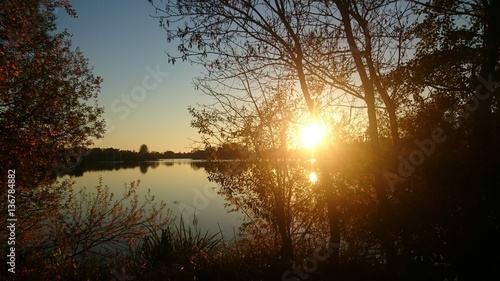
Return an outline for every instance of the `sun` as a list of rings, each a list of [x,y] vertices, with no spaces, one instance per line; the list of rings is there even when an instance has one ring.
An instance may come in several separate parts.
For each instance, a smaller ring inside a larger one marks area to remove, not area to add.
[[[313,184],[317,182],[318,178],[317,174],[315,173],[317,172],[310,172],[309,177],[309,181]]]
[[[326,133],[326,127],[323,125],[316,122],[311,122],[301,128],[301,133],[300,131],[301,138],[302,145],[308,148],[313,148],[319,144],[324,138]]]

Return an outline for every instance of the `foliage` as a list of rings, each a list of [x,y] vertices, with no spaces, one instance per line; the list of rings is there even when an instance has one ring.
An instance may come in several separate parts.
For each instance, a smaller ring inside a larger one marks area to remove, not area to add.
[[[190,109],[194,119],[192,126],[198,128],[204,142],[209,144],[221,139],[227,140],[232,138],[253,148],[261,154],[270,152],[262,148],[269,144],[276,150],[287,149],[287,141],[274,141],[282,135],[293,135],[295,122],[308,110],[314,119],[318,116],[330,116],[343,111],[343,117],[366,109],[365,118],[359,124],[366,129],[371,151],[373,182],[369,183],[375,191],[381,212],[377,219],[382,226],[377,229],[385,244],[387,255],[393,257],[394,253],[388,227],[384,222],[390,219],[390,208],[382,176],[379,137],[390,135],[396,151],[399,147],[397,103],[406,99],[401,92],[401,81],[390,76],[407,61],[412,48],[411,28],[413,24],[411,11],[415,4],[410,1],[329,1],[325,2],[275,1],[206,1],[202,2],[178,1],[155,2],[151,1],[157,10],[160,23],[165,29],[169,41],[178,43],[178,55],[168,55],[173,64],[178,58],[199,64],[206,68],[206,74],[196,80],[196,86],[216,102],[198,111]],[[325,193],[332,242],[339,243],[339,212],[334,193],[333,171],[327,169],[329,159],[321,157],[319,161]],[[294,106],[298,104],[296,97],[302,97],[308,109]],[[283,155],[278,152],[274,159],[282,159]],[[380,115],[389,120],[384,124]],[[339,260],[334,254],[331,260]],[[379,125],[386,130],[379,131]]]
[[[103,185],[101,179],[93,192],[88,192],[85,187],[75,193],[73,189],[69,189],[59,217],[55,217],[48,225],[53,227],[55,231],[51,236],[55,244],[62,248],[64,244],[73,258],[89,256],[106,259],[116,256],[128,248],[128,245],[144,234],[146,224],[159,228],[169,222],[169,212],[165,213],[166,204],[164,202],[156,203],[154,197],[149,190],[143,199],[137,193],[139,182],[124,186],[123,194],[116,199],[114,194],[109,192],[109,188]]]
[[[149,150],[147,145],[146,144],[142,144],[140,147],[139,152],[139,154],[145,154],[149,153]]]
[[[159,280],[162,276],[174,280],[204,278],[217,274],[213,267],[216,263],[220,255],[219,250],[221,249],[223,238],[220,233],[209,234],[207,230],[204,234],[198,227],[196,218],[194,218],[192,226],[185,223],[184,219],[181,217],[178,225],[170,226],[160,231],[151,228],[149,234],[145,236],[142,244],[138,250],[136,261],[143,268],[144,276],[140,277],[150,280]]]
[[[498,258],[498,209],[499,128],[499,78],[500,44],[496,37],[500,29],[500,5],[498,1],[333,1],[152,1],[170,42],[178,45],[178,54],[168,54],[172,64],[179,59],[202,65],[207,70],[195,82],[196,87],[211,98],[213,103],[189,108],[193,118],[191,125],[198,129],[205,146],[236,142],[249,149],[251,162],[239,163],[235,162],[210,168],[210,178],[222,185],[222,190],[235,206],[248,211],[258,231],[251,232],[256,240],[276,251],[286,244],[283,234],[276,246],[273,234],[278,228],[280,199],[298,198],[307,214],[318,214],[319,220],[331,222],[311,224],[312,236],[330,233],[340,242],[343,271],[359,265],[368,272],[379,272],[384,279],[454,279],[454,274],[467,279],[489,279],[500,274],[493,267]],[[306,110],[296,97],[304,99],[310,113],[324,115],[337,141],[330,147],[321,147],[318,156],[321,188],[315,196],[292,187],[296,170],[290,166],[282,168],[292,156],[286,153],[293,142],[294,127]],[[292,222],[299,217],[290,204],[285,206],[282,221]],[[308,251],[306,239],[293,243],[294,250]],[[444,133],[445,140],[435,140],[436,130]],[[401,167],[411,170],[410,176],[402,176]],[[310,201],[317,202],[320,207],[314,213]],[[391,174],[396,181],[384,181]]]
[[[235,209],[243,211],[251,221],[244,225],[245,230],[255,239],[268,245],[270,249],[275,249],[279,254],[275,257],[285,264],[294,259],[293,243],[297,242],[294,237],[300,237],[303,227],[312,224],[312,219],[316,214],[314,205],[304,203],[314,195],[307,191],[311,185],[308,181],[309,174],[301,161],[305,158],[298,149],[297,130],[302,119],[298,98],[292,89],[285,84],[274,87],[255,81],[264,91],[256,90],[248,85],[244,90],[245,97],[241,98],[213,90],[208,84],[201,88],[204,92],[220,102],[213,105],[207,105],[200,109],[190,108],[190,112],[194,118],[191,125],[199,130],[207,149],[217,145],[221,147],[211,157],[213,164],[208,166],[208,178],[221,186],[221,193]],[[241,161],[222,162],[218,161],[225,158],[221,150],[230,146],[242,147],[236,151],[246,151],[245,157],[241,157]],[[240,77],[241,85],[252,83],[247,77]],[[290,157],[298,157],[297,161],[290,161]]]
[[[141,239],[148,230],[157,231],[171,223],[170,213],[164,202],[156,203],[154,197],[148,192],[143,199],[137,194],[139,183],[134,182],[124,186],[123,194],[116,196],[100,181],[93,191],[89,191],[84,187],[75,192],[73,183],[65,182],[59,185],[50,186],[47,190],[58,190],[59,197],[55,200],[48,202],[58,202],[52,205],[42,205],[39,207],[51,216],[44,216],[24,218],[19,221],[19,225],[33,227],[37,232],[29,231],[24,229],[18,233],[32,234],[31,240],[24,239],[18,248],[21,259],[21,253],[27,253],[22,255],[23,263],[18,265],[18,271],[21,279],[30,276],[43,273],[46,279],[57,280],[81,280],[81,278],[93,278],[109,276],[110,269],[117,268],[127,265],[126,260],[128,250],[140,245]]]
[[[54,175],[54,168],[65,167],[71,163],[69,149],[84,148],[91,144],[93,138],[99,138],[103,136],[105,124],[101,117],[104,109],[96,105],[102,79],[93,75],[87,61],[79,49],[73,50],[67,32],[56,32],[54,9],[62,4],[71,14],[76,15],[67,1],[44,0],[34,1],[1,1],[0,33],[0,161],[2,170],[15,169],[23,176],[18,179],[25,186],[30,188],[42,183]]]

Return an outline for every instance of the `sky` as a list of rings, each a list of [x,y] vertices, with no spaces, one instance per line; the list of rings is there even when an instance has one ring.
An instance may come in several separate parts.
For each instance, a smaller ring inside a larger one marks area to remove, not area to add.
[[[163,152],[169,150],[177,152],[187,152],[192,150],[193,140],[199,139],[196,129],[190,127],[191,117],[186,108],[204,102],[201,92],[194,90],[193,78],[201,74],[201,69],[187,63],[177,62],[174,66],[167,63],[167,52],[175,53],[177,46],[167,44],[165,31],[160,27],[157,19],[151,17],[156,12],[147,0],[72,0],[71,3],[77,11],[78,17],[74,18],[67,15],[63,9],[56,11],[58,18],[57,23],[60,30],[65,28],[72,36],[73,47],[79,47],[93,68],[93,73],[103,78],[98,103],[106,109],[103,116],[107,121],[107,132],[102,140],[96,140],[96,147],[112,147],[127,150],[138,150],[142,144],[146,144],[150,151]]]

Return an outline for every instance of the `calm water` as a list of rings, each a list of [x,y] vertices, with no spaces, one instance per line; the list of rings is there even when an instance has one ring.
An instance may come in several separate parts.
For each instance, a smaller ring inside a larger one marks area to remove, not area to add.
[[[182,215],[185,220],[192,221],[195,213],[199,226],[203,232],[207,230],[213,233],[218,232],[220,227],[226,240],[234,239],[233,230],[237,233],[237,227],[242,224],[243,214],[235,212],[228,212],[229,208],[225,208],[226,199],[216,193],[217,184],[209,182],[202,162],[180,159],[182,160],[164,160],[156,162],[143,163],[139,166],[125,168],[117,164],[109,163],[103,164],[100,168],[85,172],[81,175],[70,177],[75,181],[75,191],[84,186],[90,191],[99,184],[99,177],[102,177],[103,184],[108,186],[110,191],[114,193],[115,197],[123,193],[124,185],[134,181],[140,181],[138,192],[139,198],[143,198],[149,187],[157,202],[163,200],[172,211],[173,215],[178,219]],[[64,176],[64,180],[71,176]]]

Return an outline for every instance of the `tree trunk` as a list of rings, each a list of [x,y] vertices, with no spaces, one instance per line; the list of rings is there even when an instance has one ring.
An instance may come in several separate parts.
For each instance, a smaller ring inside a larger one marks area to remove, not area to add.
[[[287,216],[287,212],[285,208],[284,199],[284,192],[276,192],[276,210],[275,208],[278,230],[278,231],[282,241],[280,251],[280,258],[283,262],[287,263],[294,260],[294,253],[292,241],[290,233],[290,229],[289,216]],[[284,188],[278,186],[277,189]],[[280,184],[284,184],[282,180]]]
[[[374,187],[379,205],[378,224],[380,228],[379,233],[386,256],[386,262],[389,273],[393,270],[395,258],[396,257],[394,244],[390,235],[390,231],[389,222],[391,221],[392,213],[389,207],[389,203],[386,196],[382,170],[377,124],[377,118],[375,102],[374,86],[368,75],[359,50],[357,48],[352,29],[349,11],[349,7],[345,5],[342,1],[336,0],[335,2],[339,10],[344,27],[344,31],[353,56],[357,71],[360,77],[365,94],[365,101],[367,105],[367,110],[369,122],[369,139],[372,158],[372,168],[374,179]]]
[[[331,177],[331,168],[330,161],[331,151],[325,151],[317,158],[320,169],[322,186],[327,202],[327,211],[330,235],[329,239],[328,248],[329,255],[328,264],[329,271],[326,272],[328,279],[332,280],[337,279],[339,274],[340,248],[341,235],[340,230],[340,224],[338,206],[334,190],[333,191],[334,184]]]
[[[330,233],[329,244],[330,254],[329,252],[328,267],[332,270],[328,271],[329,277],[335,278],[339,272],[339,264],[340,242],[341,239],[339,215],[333,189],[334,185],[330,175],[329,155],[329,151],[324,151],[322,155],[328,157],[319,157],[318,161],[321,171],[321,180],[322,186],[325,192],[327,203],[327,213]],[[295,62],[297,72],[301,88],[309,110],[313,118],[317,118],[317,116],[305,77],[302,59],[303,57],[301,48],[296,48],[297,55]]]

